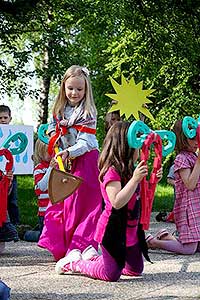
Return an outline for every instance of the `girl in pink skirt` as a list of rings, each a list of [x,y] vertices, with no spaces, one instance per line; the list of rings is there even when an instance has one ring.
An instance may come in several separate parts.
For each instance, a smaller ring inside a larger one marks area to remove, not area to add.
[[[38,245],[49,250],[53,255],[56,261],[67,256],[74,249],[83,250],[90,245],[97,250],[98,244],[94,239],[94,235],[96,227],[101,211],[102,198],[98,178],[99,175],[97,162],[99,153],[98,148],[98,143],[96,137],[96,109],[93,98],[89,75],[87,68],[74,65],[67,70],[61,83],[60,90],[53,108],[53,119],[49,126],[48,132],[51,137],[56,134],[56,124],[61,128],[63,133],[59,141],[62,150],[56,156],[60,155],[63,161],[70,165],[70,172],[74,175],[82,177],[83,181],[79,188],[70,196],[61,203],[52,205],[50,202],[45,214],[44,227]]]

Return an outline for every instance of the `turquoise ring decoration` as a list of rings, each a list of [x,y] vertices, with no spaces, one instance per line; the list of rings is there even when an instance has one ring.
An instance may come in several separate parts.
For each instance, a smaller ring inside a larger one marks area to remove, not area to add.
[[[173,151],[175,147],[176,141],[176,136],[174,132],[165,130],[155,130],[156,133],[161,137],[162,141],[162,156],[165,157]],[[165,142],[167,142],[166,146],[165,143]]]
[[[182,124],[182,128],[185,136],[190,139],[195,137],[196,136],[196,132],[198,125],[197,121],[193,118],[189,116],[187,116],[183,118]]]
[[[8,149],[11,153],[12,155],[16,155],[22,153],[26,148],[28,144],[28,140],[27,136],[23,133],[22,132],[18,132],[10,136],[6,139],[2,145],[2,147]],[[13,147],[13,144],[20,142],[19,146]]]
[[[133,121],[130,126],[128,130],[127,139],[128,137],[128,143],[130,148],[134,148],[137,149],[142,147],[144,140],[145,142],[146,137],[151,131],[150,129],[144,122],[140,121]]]
[[[42,124],[39,126],[38,133],[38,138],[43,142],[46,144],[50,143],[49,142],[49,138],[47,134],[48,126],[48,124]]]

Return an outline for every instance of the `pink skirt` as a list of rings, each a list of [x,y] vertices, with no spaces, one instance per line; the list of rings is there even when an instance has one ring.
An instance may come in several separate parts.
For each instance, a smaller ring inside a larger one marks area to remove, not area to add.
[[[73,249],[80,249],[82,252],[87,246],[92,245],[97,249],[98,245],[96,241],[94,241],[94,235],[96,230],[96,226],[101,213],[102,202],[102,198],[98,176],[99,175],[97,163],[98,159],[98,150],[93,150],[73,160],[71,173],[83,178],[83,181],[79,188],[70,196],[60,203],[52,205],[50,202],[46,211],[44,221],[44,227],[38,243],[38,246],[45,248],[53,255],[56,261],[65,256],[70,251]]]

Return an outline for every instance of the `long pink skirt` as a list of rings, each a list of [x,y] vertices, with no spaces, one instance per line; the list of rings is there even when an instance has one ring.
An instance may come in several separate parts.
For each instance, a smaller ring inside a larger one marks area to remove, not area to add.
[[[94,240],[94,236],[97,223],[101,213],[102,199],[98,177],[99,174],[97,165],[98,155],[98,150],[94,150],[76,158],[73,162],[71,173],[83,178],[83,181],[79,188],[70,196],[60,203],[52,205],[50,202],[45,214],[44,227],[38,243],[38,246],[45,248],[52,253],[56,261],[65,256],[70,251],[73,249],[80,249],[82,252],[87,246],[92,245],[97,249],[98,245]]]

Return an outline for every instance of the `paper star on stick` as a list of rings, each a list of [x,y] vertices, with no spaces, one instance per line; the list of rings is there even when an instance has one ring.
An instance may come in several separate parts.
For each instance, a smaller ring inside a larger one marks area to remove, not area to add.
[[[125,115],[127,119],[132,115],[133,115],[136,120],[139,120],[139,111],[144,115],[153,120],[155,119],[145,106],[145,104],[152,103],[152,101],[147,98],[150,95],[155,91],[155,89],[147,90],[143,90],[143,83],[142,81],[135,85],[135,81],[132,77],[129,82],[127,81],[126,80],[124,76],[122,74],[121,79],[121,85],[117,83],[114,79],[110,78],[112,85],[116,92],[116,94],[107,94],[105,95],[116,101],[109,110],[108,112],[112,112],[118,110],[120,110],[120,115],[126,114]]]

